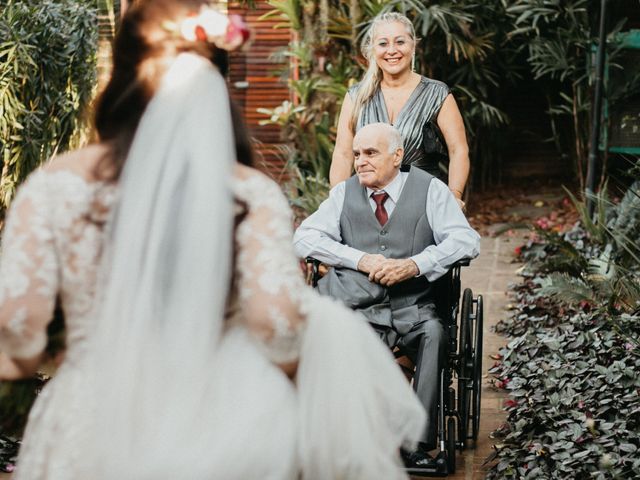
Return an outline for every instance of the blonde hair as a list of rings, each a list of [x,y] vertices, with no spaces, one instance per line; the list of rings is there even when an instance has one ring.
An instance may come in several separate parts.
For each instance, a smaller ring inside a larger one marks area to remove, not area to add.
[[[374,58],[373,41],[377,27],[382,24],[398,22],[405,26],[408,34],[414,42],[414,48],[417,41],[414,27],[412,23],[405,15],[395,12],[388,12],[377,15],[372,21],[367,31],[364,36],[361,46],[361,52],[368,62],[368,67],[362,79],[357,88],[355,97],[353,101],[354,105],[350,123],[350,128],[355,132],[359,115],[365,103],[372,97],[379,86],[382,78],[382,73]]]

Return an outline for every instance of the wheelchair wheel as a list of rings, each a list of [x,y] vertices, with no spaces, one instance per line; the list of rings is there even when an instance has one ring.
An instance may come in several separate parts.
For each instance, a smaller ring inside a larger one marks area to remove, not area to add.
[[[447,454],[447,468],[449,474],[454,474],[456,470],[456,428],[455,421],[454,417],[449,417],[447,421],[447,436],[446,440]]]
[[[480,421],[481,403],[482,375],[483,341],[483,299],[480,294],[476,301],[474,347],[473,376],[473,387],[472,410],[471,416],[472,418],[472,438],[474,442],[477,442]]]
[[[460,335],[459,352],[457,397],[457,409],[459,417],[458,428],[458,433],[459,445],[461,450],[466,447],[469,431],[469,423],[471,416],[471,401],[470,394],[472,390],[472,385],[474,370],[474,360],[472,339],[473,333],[473,295],[471,290],[467,288],[463,293],[460,318]]]

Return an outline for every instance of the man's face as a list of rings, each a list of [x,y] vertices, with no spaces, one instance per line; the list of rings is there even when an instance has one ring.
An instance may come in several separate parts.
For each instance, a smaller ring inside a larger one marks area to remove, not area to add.
[[[355,170],[361,185],[375,190],[379,190],[385,187],[394,179],[398,172],[402,157],[402,149],[400,148],[389,154],[388,142],[387,137],[379,129],[363,127],[355,136],[353,142],[353,149]]]

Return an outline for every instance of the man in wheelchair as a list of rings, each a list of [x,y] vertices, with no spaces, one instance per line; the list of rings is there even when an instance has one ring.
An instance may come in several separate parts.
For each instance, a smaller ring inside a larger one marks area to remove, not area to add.
[[[446,350],[444,329],[435,309],[433,282],[448,271],[449,267],[461,259],[476,257],[479,252],[479,235],[471,228],[454,197],[445,184],[422,170],[412,167],[409,172],[400,172],[403,155],[402,136],[392,125],[377,123],[362,127],[354,137],[353,146],[356,175],[332,188],[328,199],[300,225],[294,237],[295,250],[301,258],[312,257],[332,267],[318,283],[319,292],[340,300],[350,307],[363,313],[385,343],[409,357],[415,365],[414,388],[427,413],[427,424],[422,441],[417,450],[403,456],[408,468],[431,468],[435,462],[428,452],[436,447],[437,413],[440,368]]]

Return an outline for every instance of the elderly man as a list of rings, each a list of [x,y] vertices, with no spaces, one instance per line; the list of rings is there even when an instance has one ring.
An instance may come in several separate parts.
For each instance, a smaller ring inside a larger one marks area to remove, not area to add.
[[[401,134],[388,124],[376,123],[361,128],[353,139],[356,175],[334,187],[316,212],[301,224],[294,237],[296,253],[302,257],[311,256],[333,267],[320,281],[318,286],[320,293],[332,296],[364,314],[389,347],[396,346],[416,363],[414,387],[427,412],[428,424],[418,450],[404,459],[410,467],[432,467],[434,462],[427,452],[436,447],[438,376],[445,339],[443,327],[436,315],[432,282],[447,272],[451,265],[463,258],[473,258],[479,254],[479,236],[469,225],[453,196],[445,184],[423,171],[413,167],[409,172],[400,172],[403,154]]]

